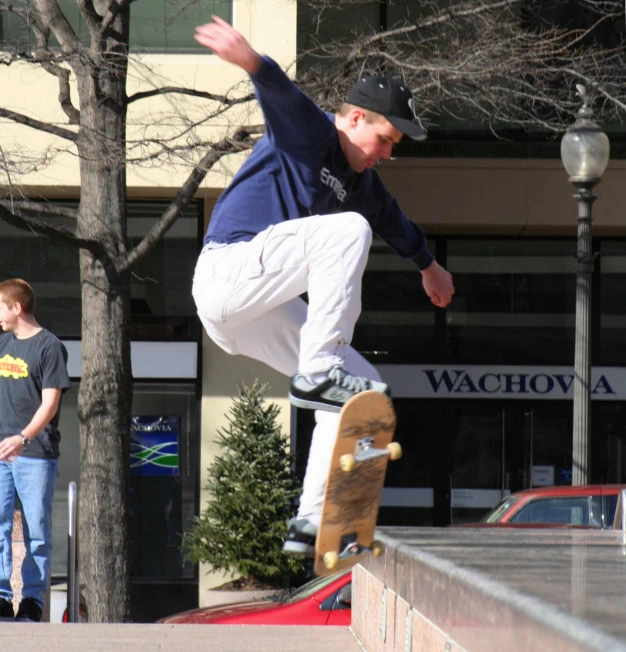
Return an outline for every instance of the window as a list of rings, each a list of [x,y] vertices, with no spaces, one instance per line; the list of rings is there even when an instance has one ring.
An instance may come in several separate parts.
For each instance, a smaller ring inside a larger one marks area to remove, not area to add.
[[[2,280],[14,277],[22,278],[32,285],[36,294],[36,316],[39,323],[50,330],[59,338],[80,336],[81,320],[81,294],[79,278],[79,254],[77,249],[67,245],[58,243],[33,232],[19,230],[1,221],[0,232],[4,249],[4,255],[0,257],[0,276]],[[62,218],[48,220],[62,226],[73,227],[73,220]]]
[[[591,525],[600,527],[602,523],[601,517],[602,511],[600,497],[573,497],[569,498],[550,498],[534,500],[522,508],[510,521],[516,523],[549,523],[579,525]]]
[[[601,314],[601,335],[597,344],[599,348],[601,365],[626,365],[626,348],[624,344],[626,333],[626,303],[624,299],[624,288],[626,284],[626,241],[620,240],[602,240],[602,254],[595,264],[600,270],[601,293],[599,297],[593,299],[599,303]]]
[[[191,203],[162,239],[133,269],[131,285],[131,300],[132,340],[196,340],[200,334],[195,305],[191,293],[192,280],[200,244],[199,226],[201,219],[202,203]],[[166,207],[168,202],[128,202],[128,233],[129,247],[135,246],[145,236]]]
[[[616,508],[617,510],[618,495],[605,495],[605,500],[604,527],[612,528],[613,522],[615,518]]]
[[[575,265],[572,253],[575,248],[575,240],[490,240],[449,238],[447,268],[453,275],[456,292],[447,311],[447,361],[471,364],[541,364],[572,365],[574,360],[575,292]]]
[[[170,340],[195,341],[199,336],[199,325],[191,292],[192,279],[200,241],[199,227],[202,203],[191,203],[160,242],[133,269],[131,284],[131,337],[135,340]],[[19,277],[29,282],[35,290],[37,298],[36,314],[39,322],[60,338],[78,338],[81,334],[81,295],[79,275],[78,250],[70,246],[53,242],[47,238],[28,231],[22,231],[0,221],[0,232],[5,252],[0,259],[0,279]],[[128,202],[128,247],[135,246],[154,224],[166,206],[167,202]],[[49,219],[45,220],[69,227],[73,227],[73,220],[65,218]]]
[[[130,44],[131,48],[180,50],[195,49],[207,50],[193,39],[195,26],[208,22],[211,15],[216,15],[231,23],[232,18],[232,3],[227,0],[198,0],[194,2],[189,0],[143,0],[131,3]]]
[[[232,3],[228,0],[141,0],[130,3],[131,16],[129,41],[131,48],[166,50],[206,50],[193,39],[195,27],[208,21],[211,15],[217,15],[229,22],[232,20]],[[0,41],[12,45],[18,45],[32,42],[27,22],[21,17],[6,11],[0,13]],[[58,0],[59,6],[77,34],[84,43],[88,43],[89,35],[88,30],[76,0]]]
[[[444,252],[440,262],[452,273],[456,292],[446,311],[436,310],[423,290],[420,275],[414,264],[397,256],[380,240],[374,240],[363,279],[361,314],[355,328],[352,346],[375,364],[469,364],[574,365],[576,285],[575,239],[439,237],[429,240],[430,250]],[[593,283],[592,320],[594,366],[626,366],[626,304],[623,300],[623,289],[626,283],[626,240],[604,239],[594,243],[593,250],[603,253],[596,261]]]
[[[519,499],[514,497],[508,497],[503,499],[499,504],[481,518],[481,522],[490,523],[497,523],[502,515],[506,513]]]
[[[435,322],[435,310],[422,288],[421,274],[413,262],[401,258],[379,239],[375,239],[371,249],[362,284],[362,311],[356,326],[352,346],[373,363],[407,363],[420,361],[427,362],[436,360],[436,350],[433,346]],[[429,246],[431,253],[435,253],[435,241],[430,241]]]

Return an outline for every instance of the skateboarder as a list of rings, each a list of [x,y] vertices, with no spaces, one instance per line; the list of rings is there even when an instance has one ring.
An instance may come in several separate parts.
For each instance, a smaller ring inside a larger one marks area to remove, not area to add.
[[[242,354],[261,361],[291,377],[290,398],[295,405],[316,410],[316,421],[298,514],[290,523],[284,551],[313,556],[325,483],[342,405],[356,393],[368,389],[389,392],[375,368],[349,346],[361,307],[361,284],[373,231],[400,255],[413,261],[421,272],[423,286],[434,305],[445,308],[454,292],[451,275],[432,258],[422,231],[407,218],[372,168],[377,162],[391,157],[393,147],[405,135],[421,141],[426,135],[415,115],[411,91],[401,82],[384,76],[359,79],[335,115],[326,113],[296,87],[273,60],[256,52],[236,30],[216,16],[211,23],[197,27],[195,38],[222,59],[242,68],[251,78],[266,124],[266,132],[215,206],[194,275],[193,294],[206,334],[230,355]],[[308,306],[299,296],[308,291]]]

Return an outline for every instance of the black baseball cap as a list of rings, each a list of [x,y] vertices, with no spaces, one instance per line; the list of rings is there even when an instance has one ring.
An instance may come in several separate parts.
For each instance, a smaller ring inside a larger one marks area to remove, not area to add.
[[[407,136],[416,141],[426,140],[427,133],[421,124],[415,113],[415,105],[411,91],[406,84],[390,77],[382,76],[363,77],[351,88],[346,97],[346,103],[381,114],[397,129]]]

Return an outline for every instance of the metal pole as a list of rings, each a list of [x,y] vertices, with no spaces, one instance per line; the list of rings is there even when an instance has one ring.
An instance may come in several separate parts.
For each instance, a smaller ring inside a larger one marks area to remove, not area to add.
[[[592,250],[592,205],[596,198],[590,187],[581,187],[574,197],[578,204],[578,229],[576,265],[576,311],[575,334],[575,364],[573,418],[573,448],[572,485],[588,484],[590,414],[591,404],[591,327],[591,283],[594,264],[594,258]]]
[[[79,591],[78,568],[78,505],[77,488],[75,482],[70,482],[68,489],[69,526],[68,537],[68,570],[67,593],[67,601],[68,623],[79,623]]]

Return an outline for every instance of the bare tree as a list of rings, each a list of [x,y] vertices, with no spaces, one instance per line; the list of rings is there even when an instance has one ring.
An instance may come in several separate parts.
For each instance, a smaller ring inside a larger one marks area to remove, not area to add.
[[[580,105],[575,86],[583,83],[595,100],[601,116],[606,121],[621,121],[626,112],[624,3],[613,0],[429,0],[400,0],[377,3],[361,0],[305,0],[307,18],[301,18],[300,32],[308,34],[303,49],[304,65],[299,68],[299,80],[326,106],[336,106],[358,74],[393,74],[406,80],[413,90],[418,114],[426,125],[479,123],[496,134],[506,129],[522,129],[557,134],[572,123],[572,117]],[[368,24],[358,16],[374,14],[380,22]],[[341,24],[353,26],[341,35],[336,28]],[[350,19],[341,17],[347,10]]]
[[[0,52],[0,64],[8,66],[20,62],[43,68],[58,81],[58,101],[66,117],[66,124],[54,124],[0,106],[0,117],[53,136],[56,144],[37,156],[22,152],[1,152],[0,165],[5,169],[8,187],[0,207],[0,218],[17,228],[28,229],[80,248],[80,276],[82,300],[82,375],[78,397],[81,467],[80,531],[81,537],[81,579],[85,582],[90,619],[95,622],[120,622],[130,620],[128,541],[129,436],[132,387],[129,330],[130,273],[134,265],[159,241],[194,195],[208,171],[225,155],[250,149],[260,128],[243,124],[215,140],[203,141],[197,134],[196,127],[251,99],[240,92],[216,95],[170,84],[154,86],[148,90],[128,96],[130,0],[75,0],[89,35],[81,40],[55,0],[0,0],[0,17],[17,16],[27,28],[23,43],[5,44]],[[182,187],[149,233],[132,250],[127,248],[127,165],[173,163],[175,156],[192,170]],[[22,197],[11,176],[21,166],[24,170],[61,151],[77,154],[80,174],[80,201],[76,212]],[[156,96],[190,96],[206,103],[202,119],[178,118],[176,131],[135,134],[132,139],[127,137],[127,113],[129,105]],[[74,216],[76,228],[63,230],[45,219],[46,215]],[[33,210],[41,216],[34,220]]]

